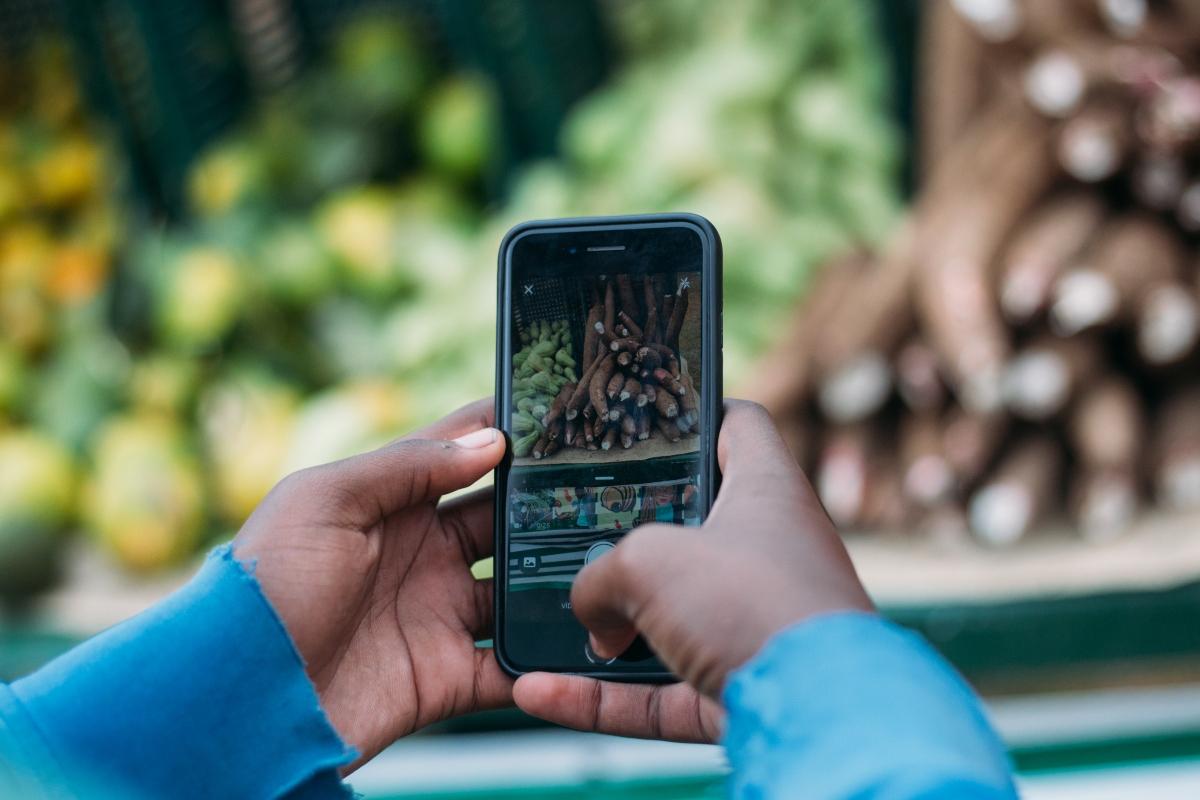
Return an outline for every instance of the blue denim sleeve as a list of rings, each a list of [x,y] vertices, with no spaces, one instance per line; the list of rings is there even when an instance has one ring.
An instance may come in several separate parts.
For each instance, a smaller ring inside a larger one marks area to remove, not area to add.
[[[252,575],[237,562],[227,546],[216,549],[190,583],[150,610],[99,635],[7,688],[0,684],[0,795],[18,788],[21,796],[74,797],[351,797],[350,789],[338,779],[337,769],[354,758],[328,722],[292,642]]]
[[[728,714],[725,742],[732,768],[731,793],[734,798],[887,798],[891,800],[987,799],[1017,798],[1005,749],[985,717],[980,701],[955,671],[920,638],[879,617],[863,613],[840,613],[817,617],[779,633],[753,659],[730,678],[724,696]]]

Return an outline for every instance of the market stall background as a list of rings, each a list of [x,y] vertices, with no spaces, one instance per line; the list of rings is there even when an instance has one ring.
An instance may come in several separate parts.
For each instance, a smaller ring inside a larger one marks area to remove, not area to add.
[[[69,27],[29,36],[7,59],[4,240],[3,450],[14,475],[4,497],[5,564],[31,581],[50,546],[76,530],[132,570],[151,571],[182,562],[234,530],[274,482],[291,470],[362,450],[493,390],[495,252],[501,235],[514,222],[536,217],[686,207],[720,220],[727,247],[728,360],[736,384],[818,262],[849,241],[882,236],[898,208],[893,183],[900,148],[885,112],[883,70],[865,6],[816,3],[818,14],[766,2],[693,16],[693,4],[231,3],[225,13],[210,5],[113,2],[68,5]],[[833,110],[857,132],[846,138],[827,116]]]
[[[365,449],[493,390],[495,251],[506,228],[529,217],[690,210],[711,218],[724,238],[726,387],[770,405],[840,525],[869,588],[897,618],[920,629],[991,694],[1185,682],[1200,651],[1200,537],[1195,537],[1200,421],[1188,400],[1200,324],[1195,275],[1197,102],[1194,3],[915,2],[633,0],[557,3],[540,0],[231,0],[227,3],[13,0],[0,13],[0,580],[3,674],[12,678],[82,637],[147,605],[182,580],[206,548],[229,537],[274,482],[289,471]],[[1087,746],[1014,743],[1019,764],[1032,769],[1103,758],[1104,752],[1196,754],[1196,725],[1140,738],[1113,734]],[[1089,270],[1120,282],[1111,314],[1069,329],[1047,307],[1089,247],[1128,261]],[[995,281],[1032,264],[1042,293],[1028,311]],[[1170,457],[1148,458],[1146,427],[1171,405]],[[471,730],[528,724],[508,713],[462,723]],[[714,779],[704,761],[678,796],[694,796]],[[1096,430],[1124,432],[1125,450],[1096,446]]]

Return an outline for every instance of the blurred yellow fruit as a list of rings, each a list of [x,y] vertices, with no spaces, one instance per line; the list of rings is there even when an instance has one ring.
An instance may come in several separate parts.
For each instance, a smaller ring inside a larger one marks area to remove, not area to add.
[[[130,386],[130,400],[138,408],[150,411],[177,413],[183,411],[194,394],[199,378],[197,362],[193,358],[161,354],[155,354],[140,360],[134,365]]]
[[[5,227],[0,235],[0,291],[16,287],[30,287],[40,284],[54,252],[54,241],[48,229],[41,223],[30,220],[23,220]]]
[[[76,485],[76,468],[72,457],[59,443],[43,434],[28,429],[0,432],[0,602],[21,601],[53,586],[60,576],[60,556],[65,538],[61,534],[70,520]]]
[[[382,380],[362,380],[321,393],[308,400],[298,414],[286,466],[288,472],[329,462],[378,447],[402,433],[410,422],[409,403],[405,390],[395,383]]]
[[[244,521],[283,475],[290,446],[299,398],[295,391],[283,384],[265,377],[242,375],[222,382],[208,391],[201,404],[201,422],[206,451],[214,471],[213,479],[219,511],[226,521],[236,525]]]
[[[86,204],[74,217],[71,232],[71,240],[103,252],[113,252],[123,241],[125,234],[121,208],[115,203],[107,201],[99,201]]]
[[[96,143],[80,135],[75,135],[56,144],[32,165],[31,176],[36,194],[42,203],[52,208],[62,208],[77,205],[100,188],[103,161],[101,149]]]
[[[253,151],[242,143],[228,143],[209,152],[198,161],[188,176],[187,193],[191,209],[203,216],[216,216],[228,212],[240,202],[258,191],[263,184],[263,169]]]
[[[238,264],[227,250],[210,246],[202,246],[185,251],[171,267],[163,283],[163,293],[157,313],[161,332],[170,342],[187,347],[203,347],[213,345],[229,332],[236,321],[242,305],[244,287]]]
[[[30,524],[52,528],[61,528],[70,520],[76,488],[76,466],[70,453],[53,439],[31,429],[17,429],[0,432],[0,524]]]
[[[30,287],[0,288],[0,337],[23,352],[28,353],[37,352],[46,346],[49,341],[51,333],[51,316],[45,298]]]
[[[82,508],[85,526],[91,535],[123,565],[136,570],[153,570],[176,562],[190,553],[200,539],[204,517],[202,483],[199,467],[188,447],[181,427],[169,418],[148,415],[116,418],[107,423],[97,436],[92,450],[93,472],[85,488]]]
[[[70,305],[82,304],[94,298],[104,285],[108,276],[109,262],[106,254],[96,249],[78,244],[65,244],[57,249],[50,263],[49,271],[46,276],[46,291],[50,297],[61,304]]]
[[[395,212],[391,197],[383,190],[372,188],[360,188],[335,196],[319,210],[318,226],[329,250],[338,258],[351,283],[360,289],[369,292],[389,292],[399,285],[401,277],[396,268],[394,255],[393,228],[395,221]]]
[[[27,190],[21,175],[13,164],[4,163],[0,156],[0,222],[16,214],[24,207],[27,201]]]

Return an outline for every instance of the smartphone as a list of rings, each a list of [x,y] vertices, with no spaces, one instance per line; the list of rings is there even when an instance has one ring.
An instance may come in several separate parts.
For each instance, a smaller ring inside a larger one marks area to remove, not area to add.
[[[589,648],[587,633],[572,613],[570,591],[575,575],[587,564],[611,551],[628,532],[647,521],[700,526],[711,507],[719,479],[715,453],[722,392],[721,327],[721,244],[714,226],[704,218],[689,214],[648,215],[535,221],[516,226],[505,236],[499,252],[496,419],[509,441],[508,455],[495,474],[495,651],[501,667],[512,676],[532,671],[568,672],[629,681],[667,681],[671,675],[640,640],[615,659],[602,659]]]

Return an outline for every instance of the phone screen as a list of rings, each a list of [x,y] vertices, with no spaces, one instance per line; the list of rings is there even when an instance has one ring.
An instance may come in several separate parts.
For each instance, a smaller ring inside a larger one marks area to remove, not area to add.
[[[519,668],[617,672],[654,672],[663,669],[640,642],[616,660],[600,660],[586,645],[587,636],[569,606],[572,581],[584,566],[610,552],[626,533],[649,521],[698,526],[707,511],[704,457],[708,433],[702,404],[705,365],[704,240],[694,225],[676,223],[605,229],[530,231],[509,246],[509,327],[503,368],[508,370],[509,427],[514,449],[504,497],[503,625],[506,657]]]

